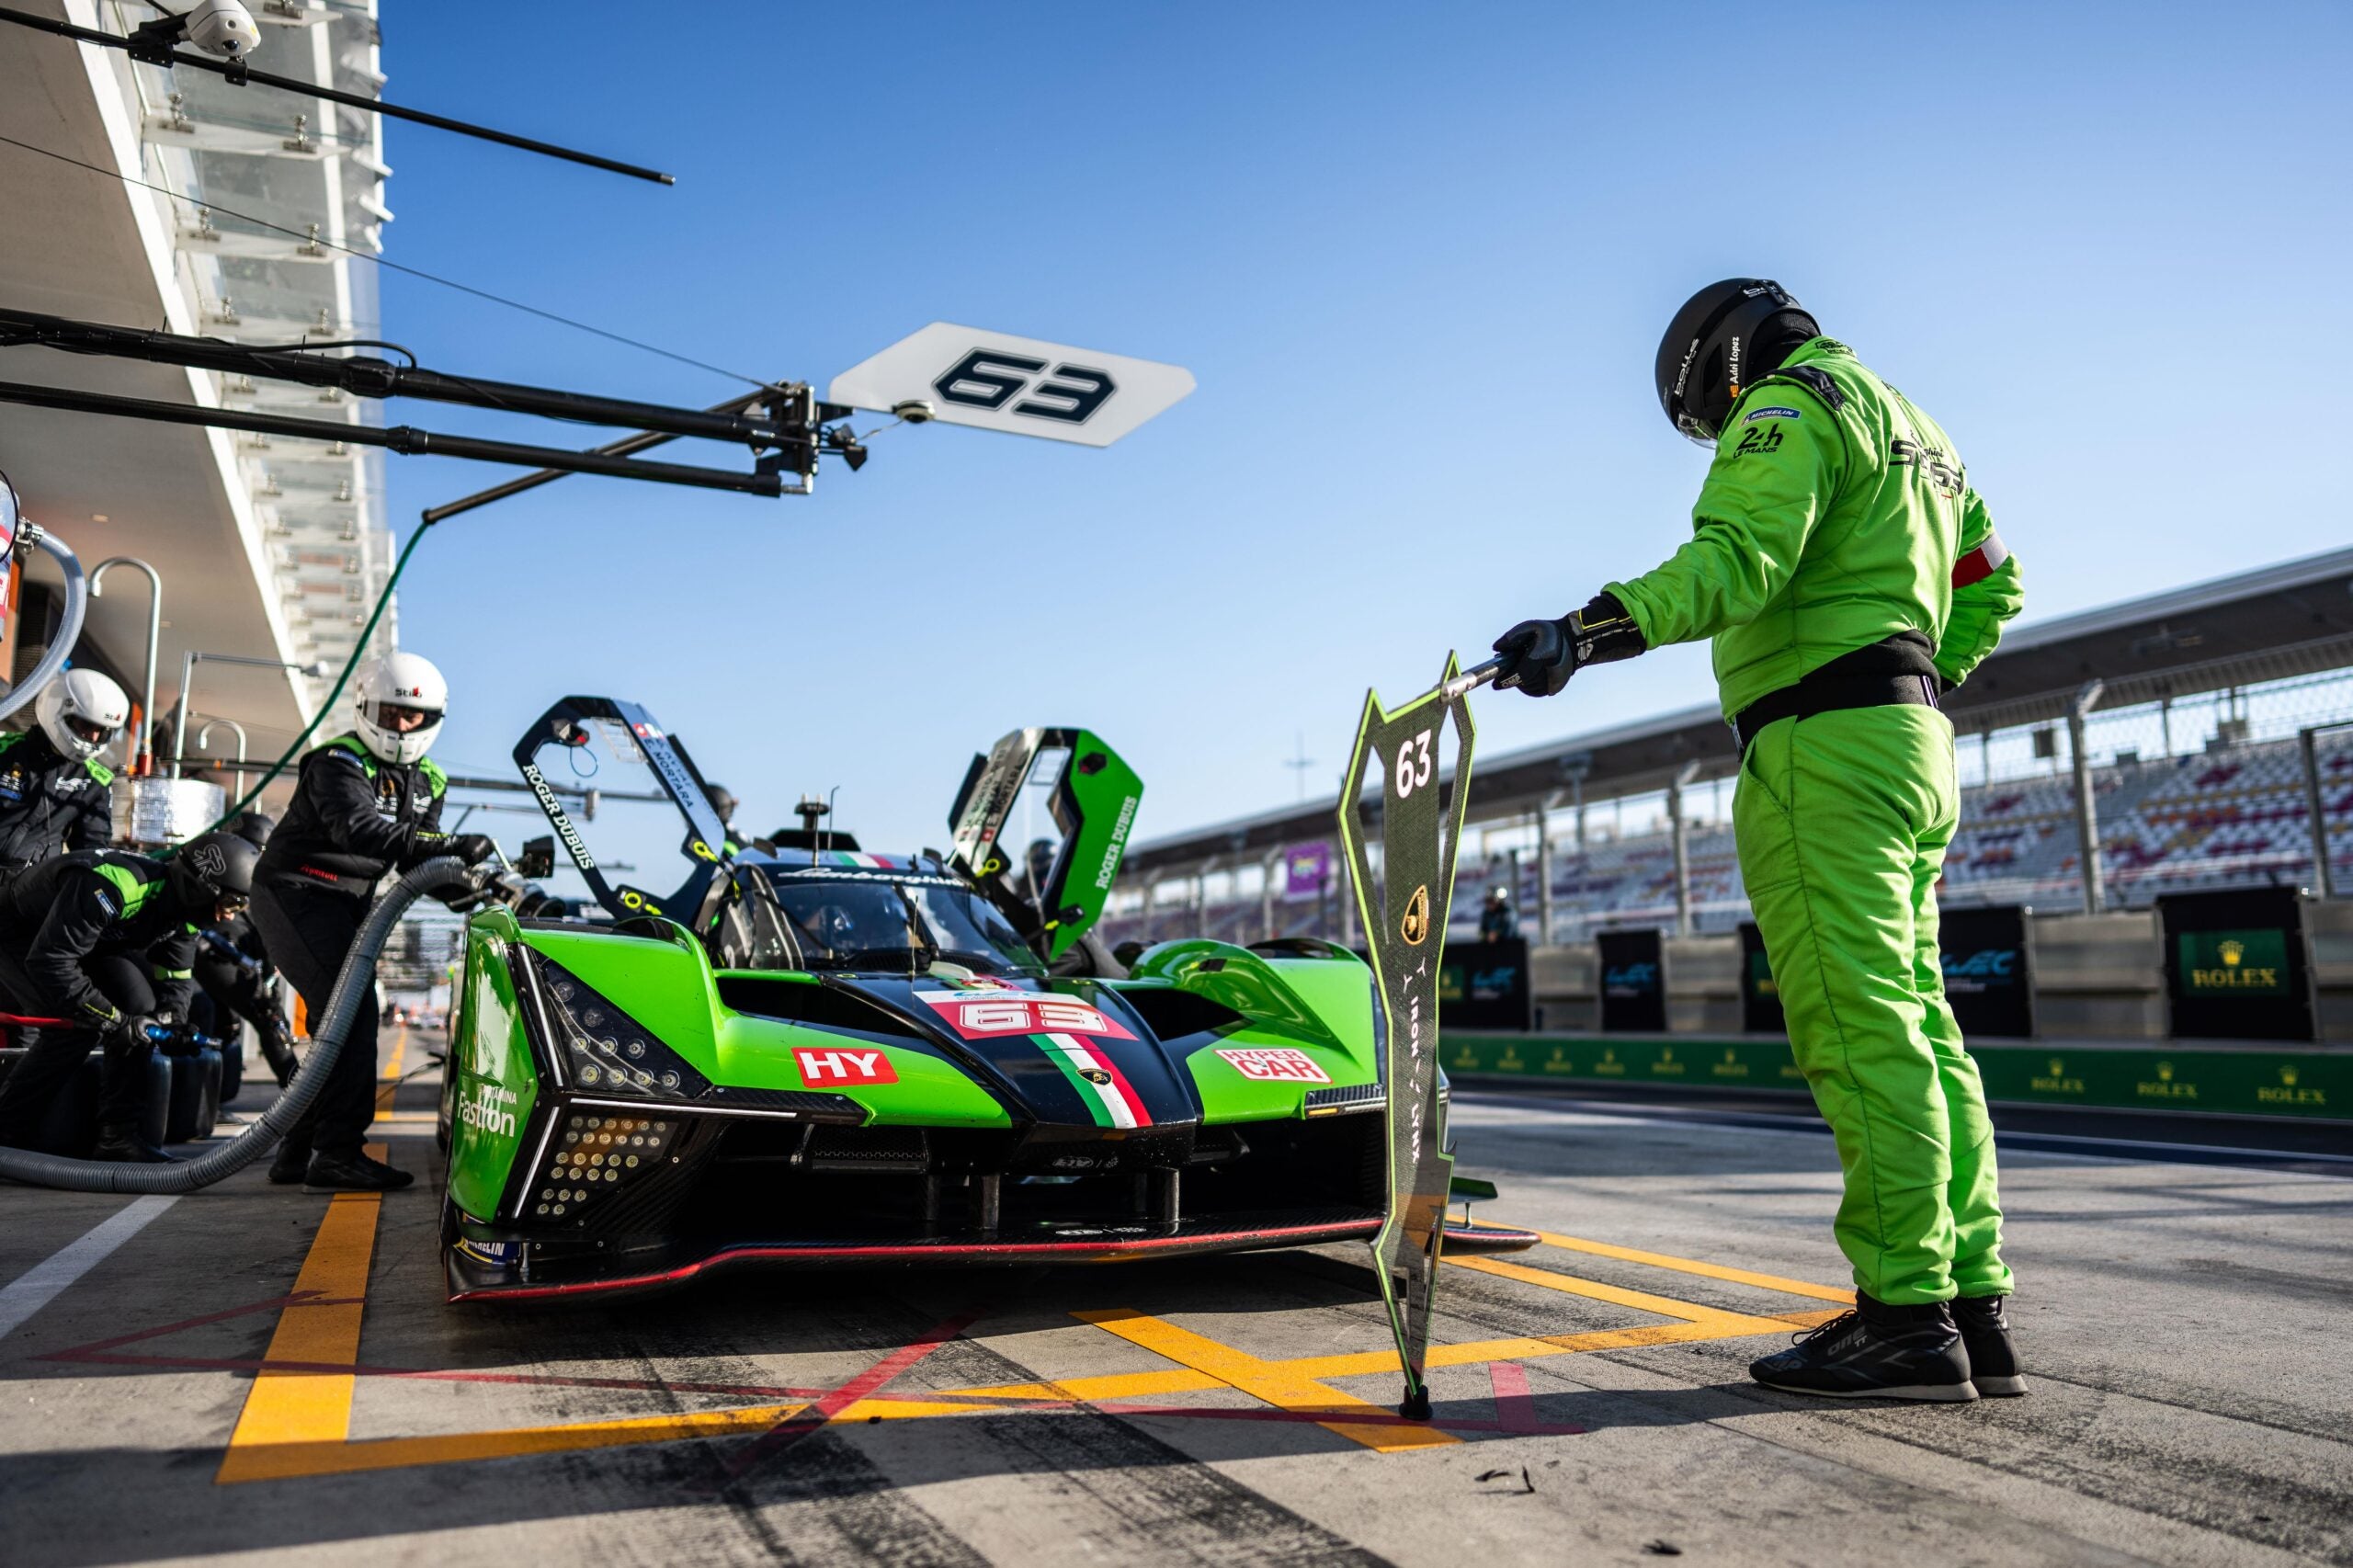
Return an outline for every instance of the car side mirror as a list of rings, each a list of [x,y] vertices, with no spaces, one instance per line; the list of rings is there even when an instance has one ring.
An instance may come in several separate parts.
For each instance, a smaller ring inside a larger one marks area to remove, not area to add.
[[[526,879],[544,879],[553,874],[555,862],[555,845],[552,835],[545,835],[524,842],[514,868]]]

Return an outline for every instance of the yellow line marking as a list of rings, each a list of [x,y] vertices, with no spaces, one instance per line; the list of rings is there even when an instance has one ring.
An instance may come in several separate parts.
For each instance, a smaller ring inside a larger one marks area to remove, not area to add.
[[[1454,1266],[1693,1324],[1704,1324],[1736,1332],[1760,1333],[1779,1331],[1783,1325],[1779,1319],[1729,1312],[1588,1280],[1569,1275],[1483,1256],[1443,1259]]]
[[[356,1373],[264,1371],[256,1376],[215,1481],[222,1483],[363,1472],[764,1432],[809,1407],[802,1403],[436,1436],[350,1440]],[[879,1397],[859,1401],[835,1416],[836,1421],[922,1419],[989,1413],[1006,1401],[1089,1403],[1232,1389],[1284,1410],[1326,1417],[1316,1424],[1379,1452],[1406,1450],[1461,1442],[1444,1430],[1349,1419],[1383,1408],[1326,1385],[1324,1380],[1397,1372],[1393,1348],[1267,1361],[1143,1313],[1125,1309],[1074,1315],[1180,1365],[1174,1369],[944,1391],[925,1399]],[[1609,1349],[1753,1336],[1817,1324],[1837,1312],[1802,1311],[1765,1317],[1724,1311],[1483,1256],[1446,1260],[1483,1273],[1674,1319],[1664,1324],[1539,1337],[1509,1337],[1431,1347],[1427,1364],[1434,1369]],[[355,1365],[381,1195],[344,1193],[332,1200],[294,1289],[332,1304],[283,1309],[265,1358],[313,1365]],[[1803,1282],[1540,1232],[1549,1245],[1840,1302],[1849,1293]]]
[[[357,1366],[361,1322],[382,1194],[344,1193],[333,1197],[295,1283],[294,1292],[335,1304],[314,1306],[294,1303],[282,1310],[264,1358],[271,1361]],[[350,1373],[262,1371],[256,1376],[215,1481],[222,1484],[259,1477],[246,1473],[262,1453],[289,1445],[341,1445],[347,1438],[357,1376]],[[381,1159],[384,1146],[371,1143],[367,1152]]]
[[[1539,1231],[1543,1243],[1552,1246],[1674,1271],[1852,1305],[1854,1298],[1853,1290],[1776,1276]]]
[[[404,1064],[409,1035],[407,1025],[396,1027],[379,1077],[380,1085],[375,1096],[376,1119],[381,1121],[392,1109]]]
[[[222,1483],[310,1477],[562,1452],[764,1432],[807,1407],[799,1403],[718,1412],[678,1414],[561,1426],[514,1428],[474,1433],[362,1440],[323,1439],[279,1442],[246,1450],[237,1473],[217,1477]]]
[[[1128,1309],[1081,1312],[1073,1315],[1278,1408],[1299,1413],[1329,1414],[1340,1419],[1317,1421],[1318,1426],[1376,1451],[1390,1452],[1460,1443],[1461,1438],[1429,1426],[1350,1422],[1347,1415],[1388,1414],[1385,1409],[1297,1373],[1282,1363],[1269,1362],[1149,1315]]]

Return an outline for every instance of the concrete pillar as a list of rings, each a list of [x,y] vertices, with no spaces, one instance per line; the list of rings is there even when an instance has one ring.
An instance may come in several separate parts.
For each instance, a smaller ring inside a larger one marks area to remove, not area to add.
[[[2105,685],[2099,679],[2087,682],[2079,691],[2070,710],[2067,720],[2073,766],[2076,823],[2085,913],[2100,914],[2104,903],[2104,881],[2099,846],[2097,808],[2086,737],[2086,717],[2097,703]]]
[[[1696,776],[1701,765],[1696,760],[1685,764],[1671,779],[1667,792],[1667,804],[1671,824],[1676,908],[1676,935],[1691,935],[1692,918],[1688,846],[1688,833],[1683,797],[1684,790]]]
[[[1267,851],[1262,861],[1261,913],[1262,916],[1262,940],[1273,940],[1278,935],[1276,906],[1275,879],[1277,869],[1283,861],[1284,850],[1279,847]]]
[[[1535,819],[1538,835],[1537,858],[1538,895],[1536,943],[1549,946],[1552,939],[1554,898],[1552,843],[1547,826],[1547,809],[1552,802],[1548,798],[1546,805],[1536,810]]]

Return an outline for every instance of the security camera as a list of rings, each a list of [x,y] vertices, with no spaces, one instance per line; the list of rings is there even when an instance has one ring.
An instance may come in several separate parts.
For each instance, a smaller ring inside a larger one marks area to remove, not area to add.
[[[933,404],[924,400],[906,400],[894,404],[892,411],[895,417],[907,424],[917,425],[932,420],[937,414]]]
[[[186,41],[199,51],[222,59],[239,60],[252,52],[260,43],[259,30],[249,10],[238,0],[201,0],[184,15]]]

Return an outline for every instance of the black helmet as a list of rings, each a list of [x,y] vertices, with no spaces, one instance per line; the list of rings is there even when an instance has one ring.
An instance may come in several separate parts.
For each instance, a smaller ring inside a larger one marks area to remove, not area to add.
[[[1677,312],[1661,341],[1655,366],[1656,386],[1664,412],[1679,431],[1701,445],[1714,444],[1743,387],[1763,372],[1753,365],[1753,354],[1762,340],[1819,335],[1819,325],[1778,282],[1758,278],[1733,278],[1711,285],[1692,296]],[[1792,319],[1776,324],[1774,318],[1787,314]]]
[[[241,901],[249,898],[261,852],[251,841],[233,833],[217,830],[201,835],[177,848],[167,864],[172,892],[185,908],[199,909],[231,899]]]
[[[740,803],[736,796],[722,784],[715,782],[706,782],[703,787],[706,801],[719,816],[723,825],[732,825],[732,819]]]
[[[259,848],[266,848],[270,835],[276,825],[274,819],[261,812],[249,811],[240,813],[229,830]]]

